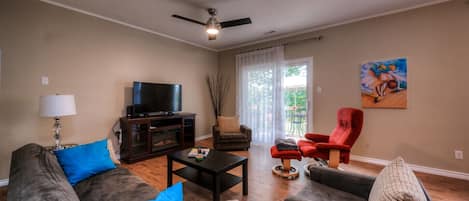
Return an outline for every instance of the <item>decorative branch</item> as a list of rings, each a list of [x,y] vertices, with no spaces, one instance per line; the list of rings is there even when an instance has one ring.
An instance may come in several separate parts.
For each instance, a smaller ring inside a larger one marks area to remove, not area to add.
[[[221,115],[224,104],[224,100],[227,94],[230,87],[230,81],[227,77],[222,75],[222,74],[218,72],[214,75],[208,75],[206,79],[207,84],[209,89],[210,96],[214,114],[216,119]]]

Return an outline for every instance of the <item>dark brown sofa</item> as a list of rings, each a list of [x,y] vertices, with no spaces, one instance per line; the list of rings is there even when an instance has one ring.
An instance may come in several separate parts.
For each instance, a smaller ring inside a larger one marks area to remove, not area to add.
[[[219,127],[217,126],[213,126],[212,130],[213,136],[213,145],[216,150],[248,150],[250,147],[252,137],[252,130],[246,126],[242,125],[241,124],[240,129],[241,132],[237,133],[221,133]]]

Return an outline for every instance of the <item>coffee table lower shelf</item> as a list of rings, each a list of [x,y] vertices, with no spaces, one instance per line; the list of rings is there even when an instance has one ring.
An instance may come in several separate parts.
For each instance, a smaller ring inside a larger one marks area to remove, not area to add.
[[[197,170],[197,169],[190,167],[186,167],[176,170],[174,170],[173,173],[179,176],[199,185],[211,191],[214,187],[213,180],[213,176],[205,172]],[[242,178],[231,174],[229,173],[222,173],[219,175],[220,179],[220,191],[223,192],[237,184],[241,182],[242,182]]]

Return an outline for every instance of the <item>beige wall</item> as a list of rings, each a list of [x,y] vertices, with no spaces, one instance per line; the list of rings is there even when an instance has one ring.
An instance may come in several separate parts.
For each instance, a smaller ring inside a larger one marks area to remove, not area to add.
[[[307,41],[287,46],[285,52],[287,59],[314,57],[314,70],[313,80],[315,87],[319,86],[323,89],[321,95],[314,91],[314,132],[329,133],[335,125],[335,113],[338,108],[344,106],[361,107],[359,71],[361,62],[400,57],[408,57],[408,109],[364,109],[365,115],[364,129],[352,152],[353,154],[383,159],[391,159],[401,154],[409,163],[469,173],[469,105],[469,94],[468,90],[469,72],[468,60],[469,46],[469,6],[464,4],[462,0],[458,0],[433,6],[328,29],[291,38],[284,41],[318,35],[324,35],[323,41]],[[235,55],[244,50],[278,44],[283,41],[275,41],[248,47],[222,52],[219,56],[220,69],[233,76],[233,86],[235,73]],[[232,87],[224,113],[235,114],[235,87]],[[454,149],[466,151],[466,158],[462,160],[454,160]]]
[[[130,89],[134,80],[157,82],[182,83],[183,87],[183,111],[197,113],[197,136],[209,134],[209,128],[212,117],[208,93],[205,83],[205,76],[218,68],[217,53],[209,51],[116,24],[33,0],[1,0],[0,5],[0,46],[3,56],[1,60],[0,121],[0,179],[8,178],[11,151],[27,143],[34,142],[45,145],[53,144],[51,132],[52,120],[39,117],[38,110],[39,96],[56,93],[75,94],[77,105],[78,115],[70,117],[63,118],[63,143],[83,143],[104,138],[109,134],[113,125],[124,112],[125,106],[131,103]],[[39,78],[44,75],[49,76],[49,86],[41,86]]]

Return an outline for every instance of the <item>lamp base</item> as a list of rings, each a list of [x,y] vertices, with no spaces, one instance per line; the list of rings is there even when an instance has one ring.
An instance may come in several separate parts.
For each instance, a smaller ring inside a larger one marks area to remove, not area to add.
[[[63,149],[63,146],[61,144],[60,129],[61,130],[60,118],[58,117],[54,117],[55,121],[53,131],[54,129],[54,137],[53,135],[55,142],[55,149],[53,150],[59,150]]]
[[[64,149],[64,147],[60,145],[56,146],[58,145],[55,145],[53,151],[56,151]]]

